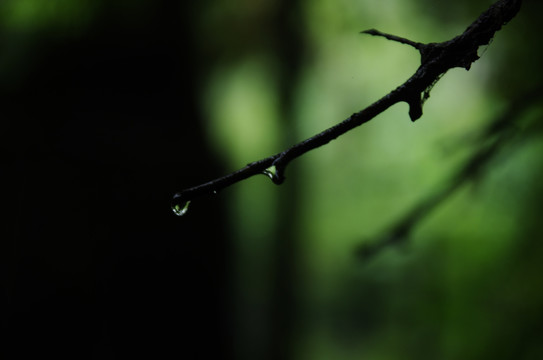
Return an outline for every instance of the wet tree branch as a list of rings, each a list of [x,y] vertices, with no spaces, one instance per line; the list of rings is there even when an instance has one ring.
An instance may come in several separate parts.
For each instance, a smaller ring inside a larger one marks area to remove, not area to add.
[[[238,170],[227,175],[194,187],[189,188],[175,194],[172,201],[172,209],[179,215],[184,214],[185,204],[200,196],[214,193],[224,188],[258,174],[268,174],[275,184],[282,184],[285,179],[285,170],[288,164],[293,160],[309,151],[322,146],[351,130],[369,121],[396,103],[405,102],[409,105],[409,114],[411,121],[421,118],[424,101],[429,97],[429,93],[434,84],[450,69],[460,67],[469,70],[472,63],[478,59],[477,51],[480,46],[488,45],[496,32],[516,15],[520,8],[521,0],[498,0],[484,12],[461,34],[448,41],[437,43],[422,44],[400,37],[384,33],[374,29],[363,31],[362,33],[384,37],[391,40],[412,46],[421,53],[421,64],[414,74],[404,83],[369,106],[362,110],[353,114],[345,120],[279,153],[258,161],[253,162]]]

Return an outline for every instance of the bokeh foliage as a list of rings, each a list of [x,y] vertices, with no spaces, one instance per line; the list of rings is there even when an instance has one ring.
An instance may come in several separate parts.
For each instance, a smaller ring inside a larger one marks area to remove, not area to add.
[[[505,148],[479,176],[470,180],[420,222],[406,244],[389,248],[367,261],[358,261],[352,253],[357,246],[380,234],[425,197],[439,190],[486,139],[477,136],[516,98],[530,91],[542,78],[537,65],[542,57],[536,36],[538,3],[527,1],[518,17],[500,31],[469,72],[459,68],[448,72],[434,88],[421,121],[409,123],[406,105],[397,105],[368,124],[296,161],[298,213],[291,229],[300,249],[296,256],[297,315],[292,324],[297,330],[292,340],[296,359],[365,358],[531,358],[542,351],[536,340],[541,331],[536,326],[543,294],[537,285],[538,257],[542,247],[531,239],[542,238],[537,226],[541,189],[536,180],[542,169],[540,139],[519,131],[520,140]],[[457,35],[490,4],[486,2],[404,1],[303,1],[301,15],[297,22],[303,41],[302,65],[296,78],[292,78],[294,112],[288,124],[270,129],[269,116],[281,117],[281,112],[254,112],[231,119],[231,125],[246,121],[245,130],[257,126],[265,132],[222,131],[226,109],[249,109],[263,100],[248,103],[254,95],[235,100],[227,90],[221,95],[233,101],[226,108],[213,110],[224,116],[211,116],[210,134],[225,138],[221,154],[227,153],[240,164],[279,150],[285,133],[295,132],[297,141],[339,121],[390,91],[413,73],[419,63],[418,54],[408,47],[359,35],[358,31],[373,27],[419,41],[442,41]],[[257,298],[254,303],[269,301],[269,292],[260,289],[274,267],[266,258],[267,249],[279,236],[271,230],[274,217],[293,202],[288,199],[270,200],[270,193],[280,197],[265,178],[252,180],[232,190],[232,210],[244,215],[234,223],[241,252],[248,251],[240,265],[239,282],[248,286],[244,291]],[[236,81],[244,81],[247,88],[281,66],[281,60],[272,55],[256,60],[269,70]],[[246,56],[231,65],[231,73],[266,50],[266,36]],[[524,121],[540,122],[540,109],[511,120],[522,128]],[[263,143],[262,148],[239,158],[240,141],[248,144]],[[275,103],[277,88],[272,78],[260,94]],[[209,89],[224,88],[224,76],[211,78]],[[528,260],[526,246],[536,246]],[[263,217],[272,224],[262,227]],[[276,150],[268,150],[274,140]],[[265,313],[267,306],[256,307]]]

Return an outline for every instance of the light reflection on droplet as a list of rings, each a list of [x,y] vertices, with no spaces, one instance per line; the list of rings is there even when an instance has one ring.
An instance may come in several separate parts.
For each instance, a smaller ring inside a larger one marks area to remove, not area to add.
[[[275,166],[272,165],[272,166],[262,171],[262,174],[266,175],[269,179],[270,178],[273,182],[276,177],[276,170]]]
[[[271,179],[274,184],[279,185],[283,183],[285,179],[285,178],[282,171],[283,169],[282,167],[278,167],[274,165],[273,165],[268,168],[262,171],[262,174],[266,175],[267,177]]]
[[[184,200],[182,194],[178,193],[173,196],[173,198],[171,204],[171,208],[175,215],[180,216],[181,216],[185,215],[188,211],[189,205],[190,205],[190,201],[188,201]]]
[[[188,211],[190,203],[190,201],[188,201],[184,203],[185,204],[180,203],[172,205],[172,210],[176,216],[181,216],[185,215]]]

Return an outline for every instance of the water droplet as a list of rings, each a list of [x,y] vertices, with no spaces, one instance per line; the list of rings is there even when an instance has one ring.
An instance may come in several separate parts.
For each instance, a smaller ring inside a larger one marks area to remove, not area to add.
[[[274,165],[272,165],[272,166],[262,171],[262,175],[263,174],[270,178],[274,184],[278,185],[282,184],[285,178],[281,171]]]
[[[277,175],[276,174],[277,170],[275,166],[273,164],[272,166],[262,171],[262,174],[266,175],[268,177],[273,181]]]
[[[190,205],[190,201],[185,201],[180,194],[175,194],[172,200],[171,207],[171,208],[175,215],[180,216],[181,216],[185,215],[188,211],[189,205]]]
[[[179,204],[172,205],[172,210],[176,216],[181,216],[185,215],[188,211],[189,205],[190,205],[190,201],[188,201],[183,204],[179,203]]]

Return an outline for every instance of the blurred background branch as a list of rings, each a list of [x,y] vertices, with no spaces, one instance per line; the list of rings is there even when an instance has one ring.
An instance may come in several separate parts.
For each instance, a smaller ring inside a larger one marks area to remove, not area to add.
[[[519,150],[521,144],[525,144],[533,138],[541,136],[543,118],[526,116],[532,111],[534,106],[539,105],[543,99],[543,88],[539,87],[523,94],[513,101],[502,115],[491,121],[472,142],[477,148],[473,153],[448,181],[436,192],[427,196],[406,213],[401,219],[373,239],[363,243],[356,252],[363,260],[367,260],[389,246],[406,246],[413,231],[429,215],[461,187],[471,182],[480,181],[490,169],[494,162],[498,161],[501,156],[511,156],[513,152]],[[460,142],[459,146],[466,145]]]

